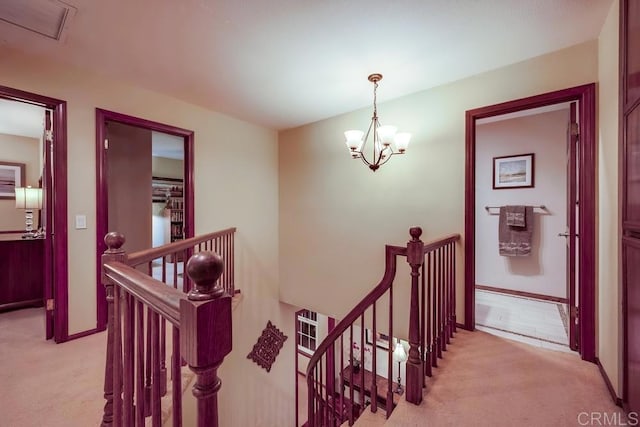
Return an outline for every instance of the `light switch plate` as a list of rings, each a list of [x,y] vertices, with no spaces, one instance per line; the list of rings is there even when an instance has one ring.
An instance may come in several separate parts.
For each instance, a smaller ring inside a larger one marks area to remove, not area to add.
[[[75,229],[85,229],[87,228],[86,221],[86,215],[76,215],[75,218]]]

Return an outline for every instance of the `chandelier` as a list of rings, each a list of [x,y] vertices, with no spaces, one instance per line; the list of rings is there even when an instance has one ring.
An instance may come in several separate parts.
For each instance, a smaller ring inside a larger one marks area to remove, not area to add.
[[[382,79],[383,75],[375,73],[368,76],[368,80],[374,84],[373,101],[373,115],[368,129],[365,135],[364,131],[356,130],[351,130],[344,132],[346,140],[346,144],[353,159],[359,158],[374,172],[382,165],[386,163],[394,154],[404,154],[408,146],[412,134],[404,132],[397,133],[397,127],[388,125],[381,126],[377,114],[377,94],[378,82]],[[373,129],[371,153],[372,157],[368,160],[365,155],[365,150],[369,136]]]

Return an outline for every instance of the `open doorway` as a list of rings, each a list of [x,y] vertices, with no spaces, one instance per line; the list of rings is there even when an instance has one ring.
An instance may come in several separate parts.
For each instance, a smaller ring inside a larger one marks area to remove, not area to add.
[[[533,300],[548,304],[547,309],[555,312],[561,327],[566,325],[567,344],[580,353],[583,359],[593,361],[595,356],[595,191],[595,86],[591,84],[467,111],[466,131],[465,248],[465,327],[473,331],[480,316],[486,321],[488,299],[497,304],[509,304],[497,299],[517,297],[529,304]],[[508,206],[525,207],[531,228],[523,242],[503,242],[503,234],[511,231],[502,225]],[[504,132],[518,120],[519,132],[526,127],[546,127],[555,119],[560,133],[553,144],[532,141],[514,131]],[[515,185],[500,183],[494,171],[506,162],[522,165],[523,182]],[[526,257],[512,256],[524,254],[506,253],[513,247],[527,247]],[[494,146],[502,133],[512,140]],[[495,248],[486,248],[488,241],[495,243]],[[476,296],[480,292],[481,304],[476,305]],[[532,325],[522,325],[530,330]]]
[[[19,90],[0,86],[0,101],[4,110],[0,116],[3,128],[2,160],[9,165],[4,169],[3,186],[6,193],[2,199],[2,219],[7,223],[3,226],[2,243],[8,252],[1,258],[11,263],[1,269],[7,277],[0,280],[6,293],[2,298],[3,305],[7,310],[33,306],[41,307],[45,328],[42,334],[47,339],[63,342],[69,339],[68,332],[67,210],[66,131],[66,102]],[[16,208],[21,210],[16,217]]]
[[[99,267],[101,254],[106,250],[103,239],[109,231],[117,231],[124,234],[126,239],[125,250],[130,253],[193,236],[194,229],[193,180],[193,132],[183,129],[104,110],[96,109],[97,140],[97,258]],[[98,267],[97,284],[98,330],[106,327],[106,302],[104,288],[100,282],[100,272]],[[180,274],[183,269],[183,259],[174,259],[170,264]]]
[[[567,150],[567,130],[575,119],[571,119],[572,103],[566,102],[552,105],[484,118],[476,121],[476,155],[475,224],[476,328],[490,333],[541,347],[564,351],[577,350],[577,341],[569,342],[576,334],[570,332],[569,307],[574,305],[573,293],[566,272],[572,263],[568,260],[566,248],[569,238],[566,232],[570,195],[574,195],[577,181],[569,179],[567,168],[569,151],[575,156],[575,150]],[[520,205],[522,224],[512,226],[508,225],[510,210],[517,210]],[[526,235],[526,241],[510,241]],[[530,212],[525,213],[524,206],[530,206]]]

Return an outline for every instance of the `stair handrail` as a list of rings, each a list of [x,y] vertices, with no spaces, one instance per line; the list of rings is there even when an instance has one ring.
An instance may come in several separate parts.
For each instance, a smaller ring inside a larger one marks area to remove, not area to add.
[[[385,245],[385,271],[379,283],[351,310],[341,320],[327,335],[317,347],[308,364],[306,374],[308,397],[308,419],[306,425],[310,427],[340,424],[345,420],[333,414],[318,420],[316,414],[318,410],[316,401],[317,371],[320,365],[320,376],[322,376],[322,360],[326,355],[352,326],[360,318],[363,326],[365,312],[373,306],[373,316],[375,317],[375,303],[389,291],[391,302],[394,281],[397,268],[397,256],[405,256],[412,269],[410,327],[408,335],[410,347],[407,365],[407,387],[415,389],[419,387],[420,398],[407,396],[407,400],[417,404],[422,399],[423,375],[423,356],[425,352],[424,331],[425,327],[424,312],[424,302],[420,308],[418,293],[418,284],[419,269],[423,266],[426,255],[460,241],[460,234],[453,234],[425,243],[419,240],[423,230],[419,227],[411,227],[410,232],[412,238],[405,246]],[[386,401],[387,418],[393,409],[392,379],[388,372],[388,389]],[[372,381],[371,397],[371,411],[376,413],[377,405],[376,381]],[[389,306],[389,343],[393,341],[393,304]],[[319,391],[320,400],[327,400],[323,409],[326,413],[329,402],[329,383],[325,387],[325,399],[322,399],[322,390]],[[409,364],[420,365],[420,370],[413,370],[412,374],[421,377],[409,379]],[[455,323],[455,305],[451,302],[452,318],[446,321]],[[355,421],[350,409],[348,419],[350,426]],[[389,366],[393,349],[387,350]],[[325,361],[327,371],[335,368]],[[374,351],[372,365],[376,364],[376,351]],[[373,334],[376,334],[375,318],[373,324]],[[344,404],[340,403],[340,414],[344,409]],[[455,286],[455,276],[452,282],[450,286]],[[351,379],[353,382],[353,370],[351,370]],[[335,411],[335,403],[330,411]],[[424,326],[419,327],[418,321]],[[353,349],[349,354],[353,355]]]
[[[216,238],[234,234],[236,231],[236,227],[232,227],[218,231],[209,233],[208,233],[177,241],[156,247],[142,250],[132,253],[128,257],[128,265],[135,266],[149,262],[166,255],[177,252],[187,250],[199,244]]]

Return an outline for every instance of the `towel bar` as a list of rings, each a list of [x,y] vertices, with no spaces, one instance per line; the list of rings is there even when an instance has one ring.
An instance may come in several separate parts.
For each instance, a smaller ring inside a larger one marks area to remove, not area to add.
[[[488,211],[491,209],[497,209],[501,207],[502,206],[484,206],[484,209]],[[544,205],[535,205],[530,207],[537,208],[542,210],[546,210],[546,206]]]

